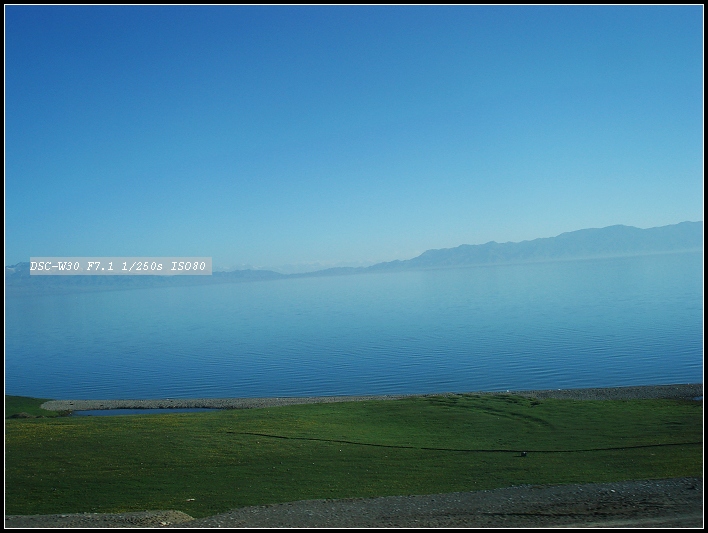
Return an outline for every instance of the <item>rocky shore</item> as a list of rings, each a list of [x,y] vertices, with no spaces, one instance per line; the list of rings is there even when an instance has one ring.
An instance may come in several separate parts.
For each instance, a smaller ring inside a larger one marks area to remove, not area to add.
[[[227,513],[183,523],[181,527],[400,527],[650,527],[702,527],[702,478],[682,478],[677,479],[633,481],[597,484],[580,484],[549,486],[520,486],[493,490],[427,495],[397,496],[361,499],[315,500],[239,509]]]
[[[289,527],[293,528],[362,527],[516,527],[697,527],[703,527],[703,480],[699,478],[676,478],[677,479],[629,481],[612,483],[545,486],[528,485],[492,490],[438,494],[331,500],[313,500],[242,508],[210,517],[195,519],[180,511],[161,511],[114,514],[72,514],[5,517],[5,528],[62,527],[80,528],[107,527],[180,527],[215,528],[223,527],[246,528]]]
[[[344,402],[374,400],[391,400],[414,397],[447,396],[455,395],[461,393],[442,393],[438,394],[408,395],[331,396],[313,397],[256,398],[184,399],[130,400],[52,400],[44,403],[41,407],[48,410],[61,411],[115,409],[201,408],[232,409],[247,409],[302,404]],[[472,392],[472,394],[490,394],[495,395],[511,393],[540,399],[551,398],[582,400],[674,399],[691,399],[702,396],[703,384],[679,384],[601,388],[481,392]]]

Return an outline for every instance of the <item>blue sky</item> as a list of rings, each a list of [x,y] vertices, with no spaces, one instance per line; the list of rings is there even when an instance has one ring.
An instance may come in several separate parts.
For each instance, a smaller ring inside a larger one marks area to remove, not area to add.
[[[37,256],[212,256],[215,267],[356,264],[411,258],[427,249],[553,236],[566,231],[617,224],[650,227],[703,219],[703,6],[468,7],[158,6],[9,6],[5,8],[5,262],[10,265]]]

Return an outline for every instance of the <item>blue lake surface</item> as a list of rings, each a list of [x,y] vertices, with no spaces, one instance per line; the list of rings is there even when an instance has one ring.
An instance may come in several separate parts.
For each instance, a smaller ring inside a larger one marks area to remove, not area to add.
[[[595,387],[703,382],[703,253],[652,256],[297,279],[201,286],[64,294],[7,295],[6,300],[6,393],[57,399],[136,399],[344,395]]]

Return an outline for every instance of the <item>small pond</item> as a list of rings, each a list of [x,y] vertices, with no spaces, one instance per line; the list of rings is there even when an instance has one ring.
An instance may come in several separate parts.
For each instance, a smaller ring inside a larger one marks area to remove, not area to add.
[[[219,409],[207,408],[157,408],[155,409],[111,409],[93,410],[73,411],[71,416],[107,416],[130,415],[161,414],[183,413],[192,412],[214,411]]]

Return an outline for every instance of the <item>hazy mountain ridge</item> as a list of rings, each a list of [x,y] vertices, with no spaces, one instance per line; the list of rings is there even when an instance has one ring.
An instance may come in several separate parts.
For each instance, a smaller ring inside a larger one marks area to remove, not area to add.
[[[493,241],[479,245],[462,245],[455,248],[429,250],[417,257],[409,260],[378,264],[368,268],[375,270],[382,270],[420,268],[434,268],[491,264],[561,260],[648,254],[698,250],[703,249],[703,222],[684,222],[674,225],[644,229],[629,226],[617,225],[604,228],[585,229],[561,234],[555,237],[534,239],[530,241],[499,243]]]
[[[646,229],[620,225],[567,232],[554,237],[534,239],[530,241],[499,243],[493,241],[478,245],[463,245],[447,249],[431,249],[412,259],[379,263],[368,267],[341,267],[297,274],[283,274],[268,270],[239,270],[228,272],[214,272],[212,276],[30,276],[30,262],[23,262],[5,268],[5,287],[53,289],[101,290],[167,286],[179,286],[323,276],[346,275],[361,273],[464,267],[468,266],[612,257],[703,250],[703,221],[682,223]]]

